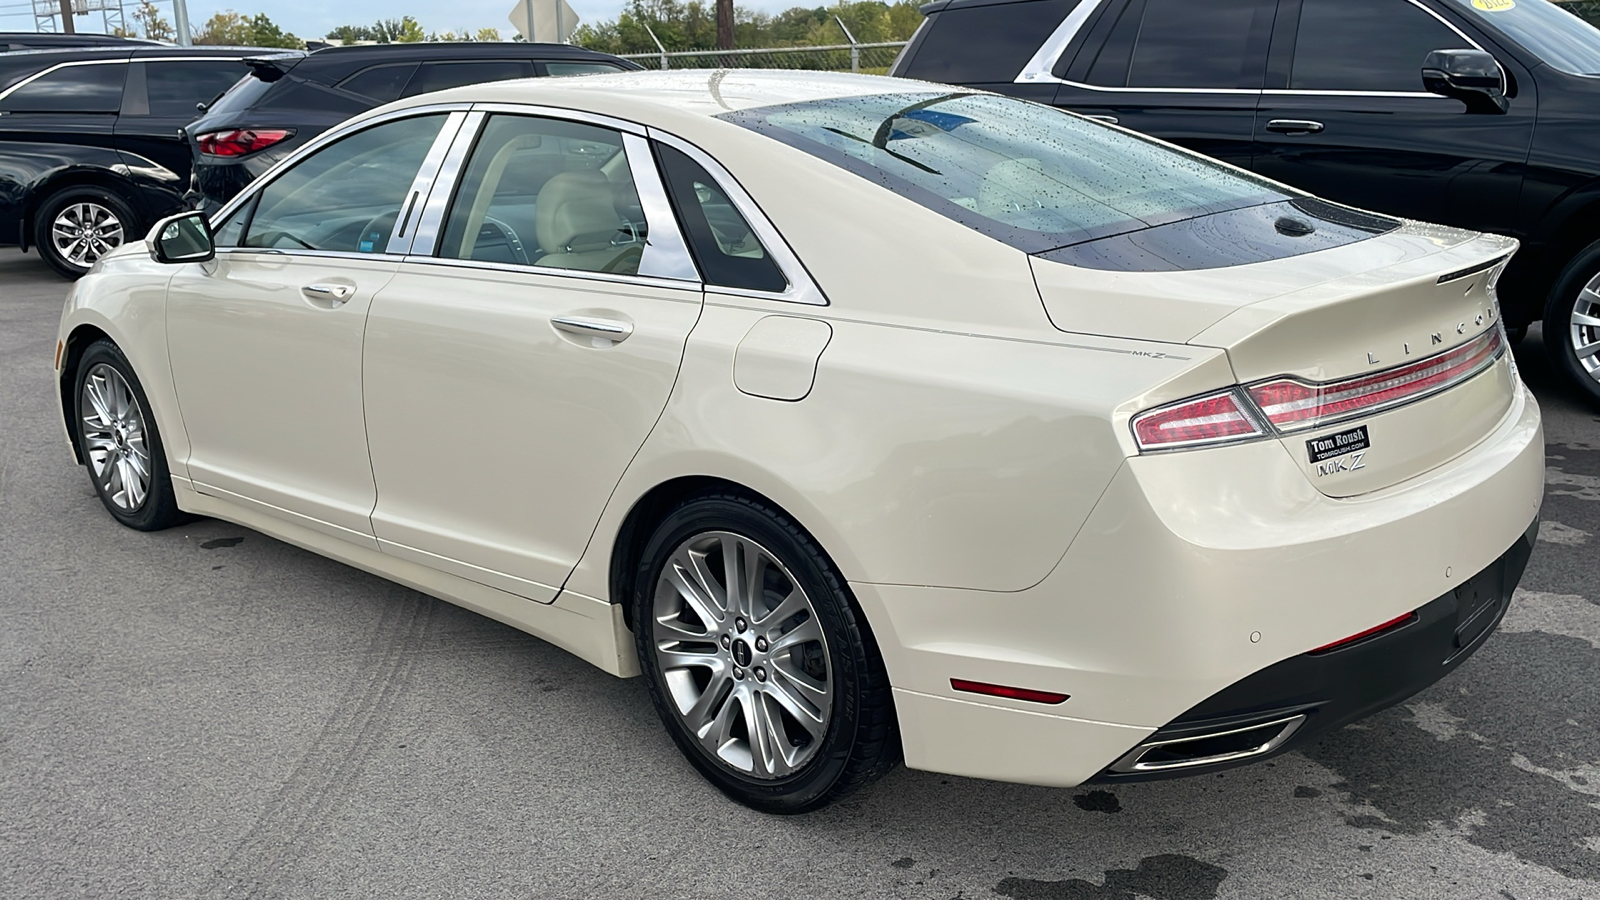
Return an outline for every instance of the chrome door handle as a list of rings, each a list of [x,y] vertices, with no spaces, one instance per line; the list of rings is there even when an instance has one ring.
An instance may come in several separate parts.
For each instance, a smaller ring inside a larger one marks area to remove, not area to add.
[[[633,333],[632,323],[613,319],[583,316],[556,316],[551,319],[552,324],[557,330],[583,337],[598,339],[613,343],[623,341]]]
[[[302,294],[314,300],[326,302],[333,306],[341,305],[348,300],[355,290],[348,285],[315,283],[303,286],[301,290]]]
[[[1317,134],[1323,131],[1325,127],[1323,123],[1311,120],[1279,119],[1269,120],[1265,127],[1268,132],[1290,135]]]

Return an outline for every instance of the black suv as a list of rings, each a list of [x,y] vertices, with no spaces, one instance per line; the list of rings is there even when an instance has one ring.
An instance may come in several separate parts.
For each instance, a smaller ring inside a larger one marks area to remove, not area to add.
[[[614,56],[567,45],[528,43],[403,43],[324,48],[305,56],[265,56],[252,60],[254,77],[242,80],[186,129],[194,156],[194,192],[189,199],[197,206],[211,210],[219,206],[296,147],[351,116],[399,98],[474,83],[529,77],[574,75],[640,69],[639,65]]]
[[[1600,30],[1543,0],[942,0],[922,7],[926,19],[890,74],[994,90],[1053,105],[1169,140],[1333,200],[1376,211],[1518,237],[1524,244],[1498,285],[1506,323],[1513,337],[1543,317],[1546,345],[1559,367],[1600,402]]]
[[[139,239],[158,218],[183,209],[183,194],[189,183],[190,152],[180,135],[180,128],[194,117],[196,104],[213,98],[247,73],[243,60],[260,49],[186,48],[128,43],[97,48],[0,53],[0,245],[37,246],[44,259],[69,278],[84,273],[101,255],[126,240]]]

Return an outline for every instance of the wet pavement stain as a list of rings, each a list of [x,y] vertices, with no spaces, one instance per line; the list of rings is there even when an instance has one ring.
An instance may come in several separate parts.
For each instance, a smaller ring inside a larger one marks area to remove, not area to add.
[[[1294,789],[1293,796],[1299,799],[1313,799],[1321,796],[1322,792],[1318,789],[1304,785],[1300,785]]]
[[[1154,900],[1213,900],[1221,883],[1228,875],[1227,870],[1189,857],[1175,854],[1162,854],[1141,859],[1136,869],[1112,869],[1107,871],[1102,886],[1079,878],[1051,881],[1007,877],[993,888],[997,894],[1017,900],[1134,900],[1139,897]]]
[[[903,857],[890,863],[891,866],[901,869],[909,869],[915,864],[915,860],[910,857]]]
[[[228,538],[221,538],[209,540],[200,544],[200,548],[210,550],[235,547],[244,541],[244,537],[232,537]]]
[[[1116,795],[1108,791],[1102,790],[1094,790],[1084,794],[1073,796],[1073,802],[1079,809],[1092,812],[1113,813],[1121,812],[1122,807]]]

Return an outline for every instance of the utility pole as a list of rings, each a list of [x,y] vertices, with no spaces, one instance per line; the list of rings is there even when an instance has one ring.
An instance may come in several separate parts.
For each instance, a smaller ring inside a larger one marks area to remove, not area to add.
[[[68,34],[75,34],[75,25],[72,7],[71,0],[60,0],[59,4],[62,20],[62,32]]]
[[[174,23],[176,35],[176,43],[180,46],[191,46],[192,41],[186,0],[173,0],[174,6]],[[63,0],[64,4],[69,0]]]
[[[717,49],[727,50],[735,48],[733,0],[716,0],[716,31]]]

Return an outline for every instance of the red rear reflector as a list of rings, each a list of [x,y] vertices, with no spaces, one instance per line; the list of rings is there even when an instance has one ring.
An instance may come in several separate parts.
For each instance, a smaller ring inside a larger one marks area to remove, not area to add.
[[[1391,620],[1334,642],[1313,649],[1308,653],[1317,653],[1335,649],[1382,632],[1408,624],[1416,619],[1416,614],[1412,611]]]
[[[1246,413],[1236,393],[1228,390],[1152,410],[1136,416],[1133,421],[1135,437],[1141,449],[1149,450],[1178,448],[1260,436],[1265,433],[1252,417]]]
[[[1069,695],[1065,694],[978,682],[951,678],[952,688],[959,691],[1054,705],[1059,704],[1069,699]]]
[[[1463,345],[1432,357],[1378,373],[1326,384],[1308,384],[1295,379],[1281,379],[1248,387],[1251,397],[1274,426],[1285,432],[1304,430],[1340,420],[1369,414],[1435,393],[1467,380],[1487,368],[1501,355],[1503,348],[1500,330],[1497,326]]]
[[[235,129],[201,134],[195,138],[202,155],[226,157],[236,157],[246,155],[269,147],[292,135],[293,131],[285,129]]]

